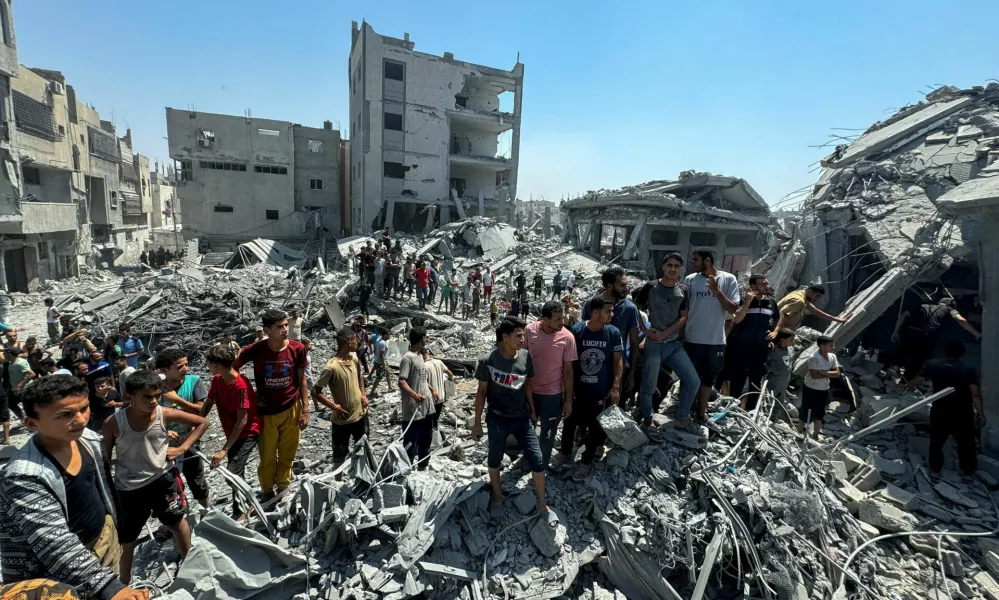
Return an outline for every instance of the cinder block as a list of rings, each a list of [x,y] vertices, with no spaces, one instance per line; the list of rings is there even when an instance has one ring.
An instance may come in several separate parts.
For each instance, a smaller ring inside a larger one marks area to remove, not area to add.
[[[879,492],[884,499],[897,507],[907,511],[911,511],[917,506],[919,499],[913,494],[895,485],[888,483],[885,489]]]
[[[868,492],[874,489],[881,481],[881,475],[879,471],[872,466],[868,466],[859,470],[855,473],[851,482],[857,489],[863,492]]]
[[[382,523],[389,523],[402,522],[407,520],[409,513],[409,507],[404,505],[396,507],[382,509],[379,513],[379,517]]]
[[[405,505],[406,501],[406,489],[404,485],[389,483],[378,486],[372,499],[372,506],[374,511],[377,512],[387,508],[393,508]]]
[[[912,531],[918,526],[918,519],[910,513],[901,510],[885,502],[881,502],[873,499],[868,499],[861,502],[859,508],[859,519],[881,530],[894,533]]]

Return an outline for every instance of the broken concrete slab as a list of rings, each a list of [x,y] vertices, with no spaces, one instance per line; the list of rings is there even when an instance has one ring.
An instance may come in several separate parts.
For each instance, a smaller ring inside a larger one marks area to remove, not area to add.
[[[567,537],[566,527],[560,523],[554,528],[549,525],[545,519],[538,518],[535,523],[530,532],[530,536],[536,546],[541,554],[549,558],[553,557],[560,553]]]
[[[527,515],[537,509],[537,500],[535,494],[532,490],[527,490],[517,495],[514,499],[514,503],[518,510],[523,515]]]
[[[979,504],[974,500],[970,498],[949,483],[941,481],[933,486],[935,491],[942,497],[961,506],[969,508],[978,508]]]
[[[887,501],[899,508],[906,511],[912,511],[919,504],[919,500],[917,496],[895,485],[888,483],[884,489],[880,491],[880,495]]]
[[[424,561],[422,561],[417,564],[422,568],[424,572],[429,574],[434,575],[467,581],[476,581],[478,575],[473,571],[451,566]]]
[[[115,291],[103,294],[92,300],[84,304],[80,308],[80,312],[85,313],[92,312],[121,301],[125,299],[126,295],[124,291],[119,289]]]
[[[895,533],[915,530],[918,524],[918,519],[910,513],[903,511],[887,503],[869,498],[859,503],[859,519],[883,531]]]
[[[404,505],[381,509],[378,514],[379,520],[382,523],[388,524],[406,521],[409,515],[409,507]]]
[[[976,573],[973,577],[974,582],[978,585],[980,591],[987,600],[999,600],[999,586],[994,577],[984,571]]]
[[[637,423],[628,417],[616,406],[612,405],[598,415],[597,420],[609,439],[625,450],[630,451],[648,443],[648,439]]]

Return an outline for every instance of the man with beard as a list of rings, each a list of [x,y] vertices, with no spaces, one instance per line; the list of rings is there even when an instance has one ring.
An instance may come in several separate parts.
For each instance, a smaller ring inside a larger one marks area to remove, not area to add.
[[[555,441],[559,423],[562,418],[568,418],[572,411],[573,395],[573,362],[578,358],[574,335],[564,328],[564,310],[559,301],[547,301],[541,309],[541,319],[527,325],[524,331],[524,349],[528,350],[535,369],[535,377],[532,381],[532,388],[535,405],[539,415],[541,429],[540,442],[543,464],[547,467]]]
[[[622,388],[618,391],[623,395],[635,385],[636,369],[639,345],[639,310],[629,298],[630,291],[628,286],[629,280],[623,269],[619,267],[612,267],[602,272],[601,279],[604,289],[602,296],[614,303],[612,324],[617,328],[624,339],[624,372],[621,380]],[[590,320],[591,306],[591,301],[587,300],[580,315],[582,321]]]
[[[735,324],[731,334],[727,349],[730,366],[729,376],[731,396],[741,399],[741,406],[747,410],[752,410],[756,407],[763,378],[766,374],[769,345],[768,337],[778,311],[776,301],[770,295],[769,280],[763,275],[752,275],[749,280],[749,289],[739,309],[735,314],[733,320]],[[743,389],[748,378],[750,391],[743,397]]]
[[[684,283],[689,293],[688,317],[685,326],[685,350],[700,377],[700,387],[698,393],[697,420],[707,426],[706,411],[712,387],[724,365],[726,341],[725,325],[726,313],[733,314],[737,311],[741,300],[737,280],[733,274],[715,269],[713,252],[706,249],[693,251],[692,260],[694,272],[685,278]]]

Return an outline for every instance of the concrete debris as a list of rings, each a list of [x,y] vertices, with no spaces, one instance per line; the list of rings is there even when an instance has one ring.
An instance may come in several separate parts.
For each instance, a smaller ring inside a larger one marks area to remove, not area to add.
[[[603,411],[597,418],[600,425],[604,430],[608,438],[627,452],[648,443],[648,438],[634,420],[629,418],[616,406],[612,405]]]

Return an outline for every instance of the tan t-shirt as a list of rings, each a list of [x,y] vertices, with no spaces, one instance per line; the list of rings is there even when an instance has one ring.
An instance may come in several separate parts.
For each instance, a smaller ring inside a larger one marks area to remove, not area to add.
[[[797,329],[807,311],[807,300],[805,296],[805,290],[798,290],[788,294],[780,300],[778,305],[780,312],[784,318],[782,326],[793,330]]]
[[[355,354],[350,354],[351,362],[348,364],[335,357],[328,361],[315,384],[319,388],[328,387],[332,400],[342,407],[347,413],[346,415],[337,411],[332,411],[331,420],[332,424],[343,425],[353,423],[362,418],[364,414],[358,377],[359,369],[359,362]]]

